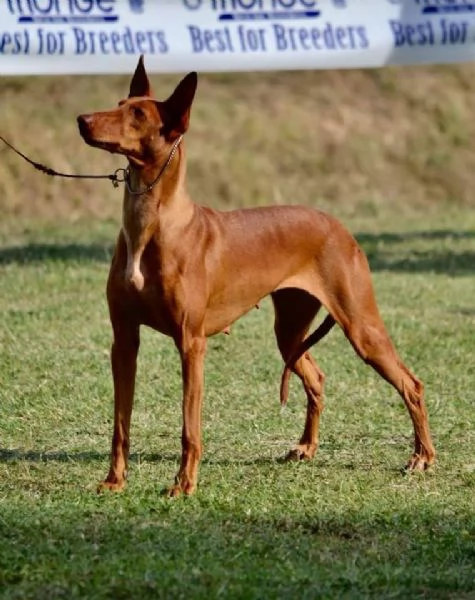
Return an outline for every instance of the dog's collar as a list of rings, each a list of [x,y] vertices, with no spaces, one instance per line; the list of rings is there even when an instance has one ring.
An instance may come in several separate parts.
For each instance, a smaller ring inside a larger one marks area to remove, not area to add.
[[[153,189],[158,183],[163,174],[170,164],[183,138],[183,135],[180,135],[175,141],[171,149],[167,159],[154,180],[148,185],[145,188],[136,190],[132,189],[130,181],[130,166],[125,169],[117,169],[116,174],[123,171],[123,180],[129,194],[137,196],[147,193]]]

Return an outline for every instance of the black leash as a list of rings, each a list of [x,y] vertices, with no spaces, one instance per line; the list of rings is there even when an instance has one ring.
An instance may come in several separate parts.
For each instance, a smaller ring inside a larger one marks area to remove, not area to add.
[[[118,187],[119,183],[122,183],[126,181],[126,170],[122,168],[117,169],[113,174],[99,175],[90,175],[71,174],[59,172],[53,169],[31,159],[17,149],[2,136],[0,136],[0,140],[7,146],[37,170],[49,176],[57,176],[65,178],[96,179],[106,179],[110,180],[114,187]]]

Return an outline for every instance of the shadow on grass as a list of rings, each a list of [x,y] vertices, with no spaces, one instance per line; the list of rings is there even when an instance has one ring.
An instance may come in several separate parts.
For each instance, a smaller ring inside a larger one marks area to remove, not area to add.
[[[376,234],[360,233],[355,236],[367,255],[372,271],[415,272],[426,272],[445,273],[456,276],[470,274],[475,270],[475,250],[457,250],[457,243],[475,239],[475,231],[434,230],[403,233],[384,233]],[[31,243],[23,246],[0,248],[0,265],[16,264],[24,265],[47,261],[67,262],[110,262],[113,252],[113,246],[108,243],[82,244],[78,243],[62,244],[51,244]],[[434,241],[436,245],[427,249],[421,249],[416,246],[423,241]]]
[[[387,233],[373,234],[363,233],[354,235],[367,255],[372,271],[387,271],[407,273],[419,273],[423,272],[442,273],[457,276],[472,274],[475,270],[475,250],[458,250],[457,245],[466,241],[475,240],[475,231],[434,230],[403,233]],[[419,249],[418,244],[422,242],[436,242],[429,248]]]
[[[0,265],[15,264],[24,265],[47,261],[60,262],[110,262],[113,252],[113,247],[109,244],[98,244],[100,243],[88,244],[73,243],[67,244],[48,244],[32,243],[26,245],[0,248]]]
[[[0,463],[59,463],[68,464],[83,463],[87,464],[96,463],[103,465],[104,470],[108,469],[110,462],[110,452],[104,453],[93,451],[88,452],[42,451],[25,451],[14,449],[0,449]],[[289,452],[284,452],[278,456],[267,456],[224,458],[205,455],[200,462],[201,467],[210,466],[217,466],[221,468],[260,467],[277,467],[282,468],[295,462],[287,458]],[[336,459],[339,469],[347,472],[364,471],[369,472],[376,467],[374,458],[365,464],[360,461],[352,461],[342,455],[336,454],[327,448],[325,453],[319,457],[320,467],[331,466]],[[129,457],[130,474],[137,465],[167,463],[177,468],[180,462],[180,453],[141,452],[132,452]],[[404,464],[389,466],[385,462],[379,465],[381,469],[388,471],[402,479],[413,475]]]
[[[91,462],[102,461],[108,458],[109,454],[101,453],[93,451],[87,452],[82,452],[46,451],[26,451],[15,449],[10,449],[0,448],[0,462],[7,462],[26,461],[35,463],[46,462]]]
[[[84,452],[48,451],[26,451],[15,449],[10,449],[0,448],[0,462],[6,463],[10,462],[25,461],[33,463],[41,463],[56,462],[60,463],[79,462],[91,463],[96,462],[108,462],[110,457],[109,452],[103,453],[94,451]],[[270,456],[256,456],[256,458],[247,459],[236,457],[236,459],[219,459],[204,456],[200,463],[203,465],[218,465],[222,466],[239,465],[245,466],[262,465],[270,465],[284,462],[283,458],[274,458]],[[129,461],[136,464],[147,462],[152,463],[167,462],[175,464],[179,464],[180,458],[180,454],[170,453],[140,453],[134,452],[130,454]]]
[[[354,234],[360,243],[369,242],[375,242],[396,243],[407,242],[413,240],[445,240],[449,239],[458,240],[475,239],[475,231],[459,231],[448,229],[440,229],[442,230],[416,231],[404,233],[368,233]]]
[[[472,570],[475,553],[473,541],[474,515],[454,514],[448,523],[436,508],[416,504],[398,512],[386,507],[342,510],[343,506],[327,507],[323,510],[287,510],[276,500],[270,502],[271,516],[259,510],[259,505],[247,509],[213,501],[201,496],[176,501],[158,500],[150,495],[134,501],[128,496],[95,498],[88,506],[55,502],[53,514],[34,505],[6,507],[0,520],[0,533],[3,540],[0,562],[0,582],[10,598],[238,598],[461,598],[468,597],[475,589]]]
[[[24,461],[32,463],[47,463],[52,462],[65,463],[78,462],[91,463],[98,462],[109,464],[110,452],[77,452],[29,450],[21,450],[10,448],[0,448],[0,463]],[[234,460],[204,456],[201,460],[201,465],[218,465],[222,467],[237,465],[245,466],[282,464],[287,462],[284,453],[283,457],[259,456],[252,458],[241,458],[237,456]],[[180,461],[180,454],[157,452],[131,452],[129,459],[131,464],[167,462],[178,465]],[[356,469],[355,465],[347,465],[347,469]]]

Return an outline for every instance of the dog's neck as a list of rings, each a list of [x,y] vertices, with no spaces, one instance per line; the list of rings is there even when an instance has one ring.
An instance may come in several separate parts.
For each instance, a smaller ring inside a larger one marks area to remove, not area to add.
[[[124,193],[122,221],[122,227],[127,246],[127,259],[126,280],[139,291],[143,288],[144,278],[140,266],[141,257],[145,248],[158,231],[160,239],[165,231],[171,227],[184,226],[191,219],[193,212],[193,206],[186,189],[186,164],[184,144],[181,143],[174,156],[158,181],[156,179],[163,165],[157,163],[138,168],[132,164],[129,167],[129,184]],[[154,182],[156,182],[150,189],[146,189]],[[141,190],[148,190],[143,193],[137,193]]]

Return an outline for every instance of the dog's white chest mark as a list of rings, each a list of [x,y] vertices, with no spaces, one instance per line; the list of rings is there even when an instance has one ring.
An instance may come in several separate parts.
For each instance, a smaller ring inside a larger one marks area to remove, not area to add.
[[[141,291],[144,286],[144,277],[140,269],[140,264],[141,254],[137,256],[128,257],[126,275],[127,281],[137,289],[137,291]]]
[[[127,261],[125,277],[127,283],[133,286],[137,291],[141,291],[144,286],[144,277],[140,267],[141,259],[144,248],[142,245],[137,248],[133,248],[130,238],[124,229],[124,236],[126,241],[127,251]]]

